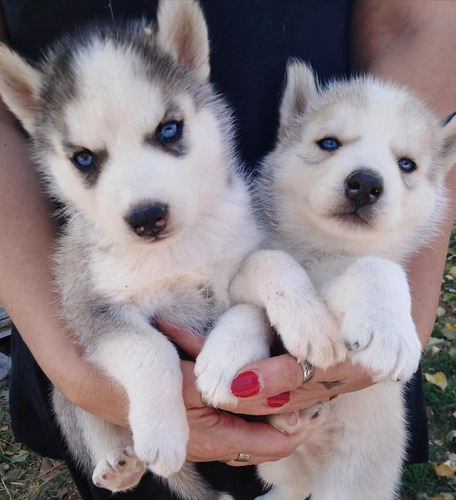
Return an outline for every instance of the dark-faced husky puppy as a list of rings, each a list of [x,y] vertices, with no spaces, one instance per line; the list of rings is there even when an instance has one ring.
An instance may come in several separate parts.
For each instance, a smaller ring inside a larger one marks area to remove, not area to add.
[[[284,253],[266,251],[250,253],[258,247],[261,238],[250,208],[248,192],[234,156],[230,113],[209,84],[209,51],[206,25],[200,8],[192,1],[161,1],[157,25],[143,21],[120,28],[90,29],[56,43],[39,66],[29,64],[3,44],[0,48],[0,95],[31,137],[33,155],[49,193],[63,205],[66,223],[55,257],[63,318],[90,359],[123,385],[128,395],[131,432],[107,422],[69,403],[55,390],[54,410],[71,452],[96,484],[116,492],[136,486],[146,469],[167,478],[171,488],[186,499],[231,498],[208,489],[185,460],[189,431],[182,395],[182,377],[178,355],[172,344],[151,324],[154,316],[204,335],[215,323],[214,338],[225,354],[224,339],[236,335],[235,364],[228,355],[213,359],[210,348],[200,360],[198,386],[213,405],[230,399],[229,385],[240,366],[268,356],[267,336],[269,328],[259,307],[243,304],[232,289],[238,273],[252,290],[252,303],[267,309],[272,323],[278,328],[289,351],[322,367],[344,358],[344,347],[329,335],[319,335],[311,352],[296,333],[307,328],[315,336],[315,325],[325,325],[325,331],[335,332],[335,324],[301,267]]]
[[[259,466],[260,474],[267,483],[276,485],[262,500],[302,500],[311,494],[313,500],[389,500],[394,498],[399,482],[406,441],[402,395],[403,383],[410,379],[419,364],[421,347],[411,315],[411,300],[406,276],[402,267],[408,257],[429,242],[442,217],[446,196],[444,185],[445,175],[456,160],[456,119],[452,115],[441,123],[418,98],[403,88],[368,77],[333,82],[323,87],[318,84],[310,68],[300,62],[291,62],[288,68],[286,85],[280,111],[280,127],[277,146],[265,159],[256,192],[258,205],[266,216],[270,242],[277,248],[285,250],[301,263],[337,321],[340,336],[348,349],[351,360],[368,371],[378,383],[364,390],[340,396],[319,406],[317,414],[305,410],[296,418],[275,415],[271,422],[288,433],[302,428],[310,430],[308,439],[289,458]]]

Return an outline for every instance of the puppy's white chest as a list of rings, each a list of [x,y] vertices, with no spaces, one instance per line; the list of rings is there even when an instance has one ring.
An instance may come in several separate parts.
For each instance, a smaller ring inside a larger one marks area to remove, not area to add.
[[[193,330],[201,332],[211,325],[215,318],[227,309],[229,305],[228,288],[228,272],[218,272],[209,265],[190,270],[177,263],[173,266],[167,266],[163,260],[124,258],[115,258],[111,256],[105,256],[92,262],[92,274],[96,291],[101,294],[110,302],[115,304],[132,306],[136,308],[146,317],[159,316],[176,325],[181,325]]]

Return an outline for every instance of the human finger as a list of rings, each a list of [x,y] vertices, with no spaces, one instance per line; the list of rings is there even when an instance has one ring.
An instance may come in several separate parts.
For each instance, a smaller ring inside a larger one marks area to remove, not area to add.
[[[332,399],[339,394],[361,390],[373,384],[371,375],[358,365],[354,365],[348,360],[324,370],[314,368],[312,377],[303,383],[305,374],[301,366],[295,362],[293,357],[284,355],[250,365],[242,370],[236,378],[240,379],[242,384],[233,383],[234,392],[239,398],[239,402],[235,410],[237,412],[255,415],[278,413],[284,413],[306,408],[320,401],[327,399]],[[236,390],[241,387],[240,391]]]
[[[190,436],[187,447],[187,459],[197,462],[202,461],[223,461],[233,466],[256,465],[260,463],[279,460],[292,453],[297,446],[302,442],[302,436],[296,435],[286,435],[264,422],[249,422],[235,415],[212,408],[206,407],[191,410],[187,412],[190,430]],[[237,461],[240,453],[250,456],[248,461]]]
[[[194,358],[196,358],[202,349],[204,343],[204,339],[202,336],[179,327],[174,326],[159,318],[154,318],[154,322],[156,327],[182,349],[188,354]]]
[[[302,384],[304,377],[303,368],[294,357],[288,354],[285,354],[256,362],[246,366],[238,373],[232,382],[231,389],[234,395],[240,398],[251,398],[254,400],[277,395],[294,389],[298,387]]]

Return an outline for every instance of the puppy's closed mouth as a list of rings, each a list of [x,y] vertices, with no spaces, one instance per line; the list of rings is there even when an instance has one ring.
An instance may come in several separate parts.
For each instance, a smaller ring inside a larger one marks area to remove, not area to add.
[[[356,211],[337,213],[333,216],[340,222],[352,225],[367,227],[372,225],[372,216],[363,214],[355,210]]]
[[[148,232],[140,236],[140,240],[139,241],[145,244],[151,244],[160,242],[168,239],[173,235],[173,231],[167,231],[169,232],[165,232],[156,234],[152,232]]]

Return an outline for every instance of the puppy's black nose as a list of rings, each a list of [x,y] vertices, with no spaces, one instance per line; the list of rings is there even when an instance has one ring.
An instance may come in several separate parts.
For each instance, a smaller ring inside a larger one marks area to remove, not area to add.
[[[168,221],[168,207],[162,203],[157,202],[152,204],[139,206],[133,209],[127,217],[127,222],[139,237],[157,237],[165,228]]]
[[[383,182],[381,177],[370,171],[366,170],[359,170],[352,173],[345,181],[345,191],[346,197],[355,202],[357,207],[374,204],[383,193]]]

